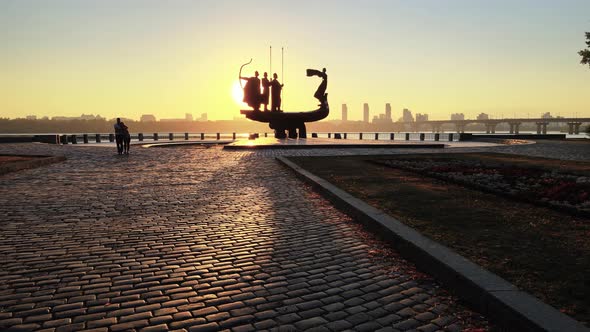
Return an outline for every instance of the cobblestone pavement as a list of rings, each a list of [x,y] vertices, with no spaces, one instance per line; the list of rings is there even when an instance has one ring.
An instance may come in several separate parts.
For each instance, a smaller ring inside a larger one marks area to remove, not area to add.
[[[318,150],[228,152],[218,148],[134,148],[130,156],[116,156],[114,148],[31,144],[0,145],[0,153],[67,155],[67,162],[0,176],[0,330],[12,331],[39,330],[62,332],[78,330],[109,331],[136,330],[146,331],[285,330],[332,330],[437,331],[489,326],[486,320],[462,307],[430,278],[421,274],[360,226],[313,192],[272,158],[279,154],[352,154],[425,152],[420,150]]]

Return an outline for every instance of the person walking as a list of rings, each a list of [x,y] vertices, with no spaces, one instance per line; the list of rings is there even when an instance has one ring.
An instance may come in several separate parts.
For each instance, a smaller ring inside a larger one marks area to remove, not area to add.
[[[115,125],[114,123],[115,136],[117,151],[120,156],[123,153],[124,149],[123,145],[124,135],[121,119],[117,117]]]
[[[123,139],[123,153],[128,155],[129,154],[130,144],[131,139],[128,126],[127,126],[122,122],[121,121],[120,125],[122,129]]]

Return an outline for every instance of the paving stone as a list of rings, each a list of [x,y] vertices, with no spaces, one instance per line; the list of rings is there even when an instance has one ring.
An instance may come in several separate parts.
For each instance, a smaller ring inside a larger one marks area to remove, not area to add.
[[[422,326],[416,329],[419,331],[422,332],[432,332],[437,331],[441,328],[434,324],[427,324],[429,325]]]
[[[296,323],[295,324],[296,327],[301,330],[305,330],[309,329],[326,324],[329,322],[325,319],[321,317],[312,317],[314,318],[310,318],[302,320]]]
[[[7,327],[22,324],[23,320],[22,318],[10,318],[6,319],[0,320],[0,327]]]
[[[83,315],[74,317],[73,320],[74,323],[84,322],[96,320],[99,320],[105,317],[107,313],[103,312],[99,312],[101,313],[96,313]]]
[[[334,331],[340,331],[350,329],[354,325],[349,322],[345,320],[335,320],[337,321],[330,322],[325,326]]]
[[[85,308],[79,308],[81,309],[68,310],[54,313],[53,315],[56,319],[65,318],[71,318],[79,316],[86,314],[87,309]]]
[[[140,329],[144,327],[149,325],[148,321],[146,320],[141,320],[137,321],[134,321],[117,324],[110,326],[111,331],[122,331],[136,329]]]
[[[410,318],[411,319],[407,319],[394,324],[393,327],[395,328],[403,331],[416,328],[420,326],[421,324],[420,322],[414,319]]]
[[[150,325],[158,325],[162,323],[167,323],[174,320],[174,318],[170,315],[166,315],[162,316],[157,316],[149,319]]]
[[[86,324],[87,328],[94,328],[105,327],[113,325],[117,323],[117,321],[116,317],[112,317],[108,318],[105,318],[97,320],[88,321]]]
[[[232,328],[232,331],[235,332],[249,332],[254,331],[256,330],[252,324],[243,324],[245,325],[240,325]]]
[[[323,316],[330,321],[334,321],[339,320],[346,318],[350,316],[347,312],[343,311],[336,311],[327,314]]]
[[[47,321],[51,319],[51,314],[47,314],[45,315],[29,316],[25,317],[25,319],[23,323],[27,324],[28,323],[41,323]]]
[[[403,319],[402,317],[395,314],[390,314],[376,320],[378,323],[384,326],[386,325],[390,325],[397,322],[402,320]]]
[[[192,318],[180,321],[175,321],[171,322],[168,324],[171,329],[182,329],[191,326],[201,324],[205,324],[206,320],[203,318]]]
[[[30,324],[21,324],[15,325],[11,327],[6,329],[6,332],[18,332],[33,331],[38,330],[41,326],[38,324],[32,323],[28,323]]]
[[[423,322],[427,322],[431,321],[437,317],[437,316],[430,312],[423,312],[425,313],[421,313],[413,317],[416,319]]]
[[[220,322],[219,325],[222,328],[229,328],[244,324],[252,321],[256,318],[255,317],[251,315],[244,315],[246,316],[233,317],[226,320]]]
[[[207,315],[219,312],[219,310],[215,307],[206,307],[204,308],[192,311],[193,316],[198,317],[203,317]]]
[[[358,325],[354,327],[355,330],[361,332],[367,331],[367,332],[371,331],[375,331],[381,328],[381,325],[376,322],[372,321],[368,321],[370,322],[363,323]]]
[[[160,324],[158,325],[146,327],[141,329],[140,332],[166,332],[170,330],[166,324]]]
[[[85,328],[85,324],[83,323],[73,323],[75,324],[70,324],[61,326],[56,328],[55,332],[71,332],[83,330]]]
[[[208,323],[204,324],[191,326],[189,329],[189,332],[214,332],[219,330],[219,327],[217,323]]]
[[[130,315],[127,315],[119,317],[119,322],[122,323],[130,321],[142,320],[146,320],[153,317],[151,316],[153,316],[151,312],[141,312],[143,313],[138,313]]]
[[[221,312],[213,314],[212,314],[205,316],[205,319],[210,322],[216,322],[231,318],[230,317],[230,314],[227,312]]]
[[[254,323],[254,327],[259,330],[266,330],[275,327],[277,324],[277,322],[271,319],[267,319],[265,320],[264,320],[257,322]]]
[[[288,324],[301,320],[301,317],[299,316],[295,313],[290,313],[288,314],[280,315],[275,318],[276,321],[280,324]]]

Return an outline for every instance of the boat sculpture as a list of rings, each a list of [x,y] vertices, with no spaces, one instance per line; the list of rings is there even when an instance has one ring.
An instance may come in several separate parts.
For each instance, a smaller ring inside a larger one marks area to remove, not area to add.
[[[245,115],[247,119],[260,122],[269,123],[269,127],[274,130],[274,134],[275,138],[283,139],[288,137],[291,138],[307,138],[305,122],[311,122],[318,121],[327,117],[329,113],[329,105],[327,99],[327,76],[325,67],[322,71],[311,69],[307,69],[307,77],[317,76],[323,79],[314,96],[320,103],[318,109],[310,111],[298,112],[271,111],[249,110],[240,110],[240,113]]]

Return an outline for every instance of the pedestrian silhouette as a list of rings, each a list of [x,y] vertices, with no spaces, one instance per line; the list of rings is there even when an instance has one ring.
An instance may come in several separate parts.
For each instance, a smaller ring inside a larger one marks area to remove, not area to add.
[[[240,79],[247,81],[244,87],[244,96],[243,101],[255,110],[258,111],[260,110],[261,99],[260,86],[260,79],[258,78],[259,74],[257,70],[254,77],[240,77]]]
[[[281,92],[284,85],[279,83],[278,78],[278,76],[275,72],[273,75],[273,79],[270,84],[271,86],[271,102],[272,100],[271,109],[273,111],[280,111],[281,109]]]
[[[262,95],[261,101],[263,105],[264,103],[264,111],[268,111],[269,95],[270,84],[271,84],[268,78],[268,73],[264,71],[263,78],[261,81],[262,85]]]
[[[129,154],[130,144],[131,139],[128,126],[127,126],[122,122],[120,122],[121,130],[122,130],[123,142],[123,153],[125,154]]]
[[[115,136],[117,149],[118,154],[120,155],[123,153],[124,149],[123,142],[124,138],[124,134],[121,119],[117,117],[115,125],[114,123]]]

